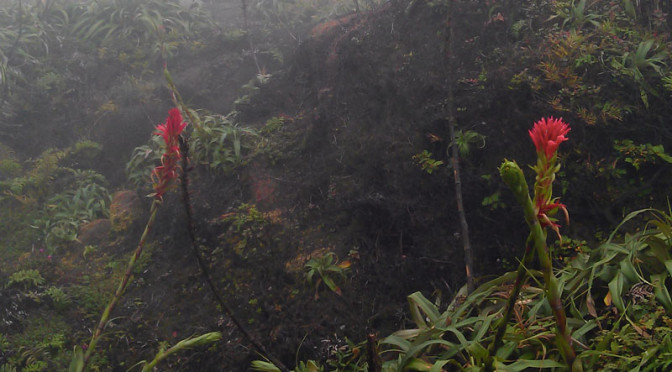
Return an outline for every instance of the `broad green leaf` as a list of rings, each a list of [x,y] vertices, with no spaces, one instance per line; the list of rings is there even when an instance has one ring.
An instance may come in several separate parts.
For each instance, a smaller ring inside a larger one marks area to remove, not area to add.
[[[440,317],[440,313],[438,311],[436,306],[427,299],[419,292],[415,292],[408,297],[412,319],[419,326],[424,328],[428,326],[423,315],[423,313],[427,316],[431,325],[436,325]]]
[[[417,329],[407,329],[405,330],[401,330],[394,332],[394,335],[400,337],[404,339],[410,339],[418,336],[423,330]]]
[[[594,319],[591,319],[591,320],[587,322],[582,326],[576,330],[572,333],[572,338],[579,339],[581,339],[584,335],[598,326],[598,322]]]
[[[405,365],[403,369],[405,371],[428,371],[432,368],[431,364],[423,360],[415,358],[410,359]]]
[[[262,361],[256,360],[251,363],[251,368],[256,371],[269,372],[280,372],[280,368],[279,370],[273,363]]]
[[[80,372],[82,371],[84,367],[83,354],[81,347],[77,346],[75,346],[72,359],[70,364],[69,367],[68,372]]]
[[[483,347],[480,343],[476,342],[472,342],[466,349],[473,358],[474,358],[478,361],[486,361],[489,355],[489,354],[488,350]]]
[[[322,276],[323,281],[328,288],[332,291],[336,293],[340,292],[339,288],[335,283],[329,276],[325,275]]]
[[[86,40],[90,39],[94,35],[103,30],[107,27],[102,25],[105,21],[106,20],[102,19],[98,21],[88,29],[88,31],[84,36],[83,34],[82,39]]]
[[[405,352],[409,350],[412,344],[409,341],[402,337],[397,335],[398,332],[395,332],[395,334],[389,336],[382,340],[380,343],[393,345],[399,347],[401,351]]]
[[[638,275],[637,271],[629,257],[620,261],[620,270],[624,275],[631,283],[635,283],[640,282],[639,273]]]
[[[511,341],[507,342],[501,347],[496,351],[496,358],[500,360],[507,360],[513,351],[517,348],[518,344],[517,342],[513,341],[514,342]]]
[[[516,372],[524,371],[529,368],[539,369],[562,368],[566,368],[566,365],[553,360],[519,360],[511,364],[505,365],[500,362],[496,362],[496,367],[497,371]]]
[[[455,327],[451,326],[446,328],[446,331],[454,334],[460,343],[463,348],[464,348],[468,347],[470,343],[466,338],[462,332]]]
[[[479,329],[477,333],[472,337],[472,342],[480,342],[483,337],[485,336],[486,332],[490,330],[490,326],[495,316],[495,314],[491,314],[491,315],[483,317],[479,317],[479,318],[483,318],[483,324],[481,324]]]
[[[666,260],[664,263],[665,266],[668,272],[668,273],[672,278],[672,260]]]
[[[608,283],[609,292],[611,295],[611,300],[613,304],[617,307],[620,312],[625,312],[625,306],[623,302],[622,295],[624,284],[625,279],[623,273],[619,271],[613,279]]]
[[[448,360],[440,360],[436,362],[435,362],[429,370],[429,372],[441,372],[443,371],[442,368],[444,365],[448,363]]]
[[[454,344],[448,341],[439,338],[433,339],[411,346],[403,357],[400,365],[408,367],[416,357],[420,353],[430,346],[437,345],[443,345],[447,349],[452,349],[456,346]],[[426,369],[428,369],[432,366],[428,364]]]
[[[652,283],[654,287],[654,291],[656,299],[669,311],[672,310],[672,300],[666,286],[665,281],[667,277],[667,274],[656,274],[651,276]]]
[[[655,236],[651,236],[646,239],[646,242],[651,249],[651,251],[656,258],[662,263],[671,259],[668,251],[670,248],[669,244],[659,237]]]

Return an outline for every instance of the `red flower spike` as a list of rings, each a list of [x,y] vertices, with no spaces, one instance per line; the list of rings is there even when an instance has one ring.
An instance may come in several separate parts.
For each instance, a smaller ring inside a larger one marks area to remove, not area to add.
[[[534,124],[533,128],[528,132],[536,148],[537,153],[544,154],[547,159],[551,159],[557,150],[560,144],[568,139],[566,136],[570,130],[569,125],[562,120],[562,118],[556,119],[552,117],[543,118]]]
[[[557,158],[556,153],[560,144],[568,139],[566,136],[570,130],[569,125],[560,118],[547,117],[535,122],[533,128],[528,132],[536,148],[538,159],[537,165],[533,168],[537,174],[534,189],[535,193],[534,200],[537,217],[542,227],[549,227],[561,238],[559,231],[559,225],[552,216],[560,210],[564,212],[567,223],[569,223],[569,216],[565,206],[552,197],[552,184],[555,178],[555,174],[558,170],[560,166],[556,166]]]
[[[165,123],[157,125],[155,134],[161,136],[165,143],[165,151],[161,158],[161,165],[156,167],[152,173],[155,192],[153,196],[160,201],[170,185],[171,181],[178,177],[178,161],[181,157],[179,149],[179,136],[187,125],[183,120],[180,112],[176,107],[170,110]]]
[[[160,135],[164,139],[167,148],[170,152],[175,151],[179,148],[178,139],[177,139],[187,125],[187,123],[183,121],[180,111],[176,108],[172,108],[169,112],[169,116],[166,120],[166,123],[157,125],[155,134]]]

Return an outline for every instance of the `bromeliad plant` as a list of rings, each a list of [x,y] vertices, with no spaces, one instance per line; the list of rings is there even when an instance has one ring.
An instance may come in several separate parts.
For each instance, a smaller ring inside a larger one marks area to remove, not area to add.
[[[315,299],[319,298],[318,292],[320,284],[323,283],[333,292],[341,296],[342,292],[340,288],[336,283],[334,277],[340,277],[345,279],[346,274],[350,267],[350,261],[344,261],[338,264],[338,258],[334,252],[328,252],[322,256],[311,258],[305,265],[306,272],[305,277],[308,282],[313,284],[313,278],[317,278],[314,283],[315,289]]]
[[[581,371],[582,367],[572,346],[565,313],[561,299],[561,289],[553,272],[551,256],[546,243],[547,234],[545,228],[549,226],[560,238],[559,225],[553,216],[559,211],[563,211],[569,223],[567,209],[552,194],[552,184],[559,169],[557,150],[560,144],[567,140],[566,136],[570,130],[569,126],[560,119],[549,117],[536,122],[529,134],[536,148],[538,161],[533,169],[536,173],[533,199],[529,196],[528,186],[522,171],[515,162],[505,160],[499,169],[501,177],[514,194],[515,198],[523,207],[526,221],[530,229],[523,258],[519,265],[515,282],[510,294],[503,317],[496,326],[497,329],[491,350],[497,350],[501,345],[506,328],[522,286],[528,274],[528,267],[536,253],[538,257],[545,284],[544,290],[555,319],[556,331],[555,341],[567,364],[575,371]]]

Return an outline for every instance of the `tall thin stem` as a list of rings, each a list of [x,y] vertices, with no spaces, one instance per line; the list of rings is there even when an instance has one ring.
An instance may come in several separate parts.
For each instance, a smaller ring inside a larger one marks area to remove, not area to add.
[[[152,228],[155,220],[158,208],[161,202],[155,199],[151,205],[150,216],[134,253],[131,257],[126,269],[126,271],[112,299],[105,309],[84,355],[83,363],[78,371],[84,371],[91,357],[111,314],[129,283],[135,263],[141,254],[148,235]]]
[[[448,53],[448,71],[449,75],[448,84],[448,122],[451,147],[451,160],[454,176],[455,190],[456,200],[461,229],[461,234],[463,245],[466,277],[467,281],[467,288],[469,293],[473,292],[474,288],[473,267],[473,252],[470,243],[469,230],[464,208],[462,192],[462,184],[460,174],[458,145],[456,145],[455,136],[456,119],[454,114],[455,110],[454,82],[455,78],[454,47],[453,4],[455,0],[452,0],[448,12],[448,26],[449,30]]]
[[[524,253],[523,260],[519,263],[515,282],[507,301],[503,317],[499,321],[496,326],[496,332],[494,341],[491,348],[491,351],[496,351],[501,345],[506,329],[506,327],[512,315],[514,307],[523,285],[527,276],[527,270],[533,259],[535,253],[533,240],[531,235],[527,237],[525,253]]]
[[[241,0],[242,13],[244,26],[245,36],[248,42],[250,48],[250,52],[253,58],[258,73],[261,74],[262,70],[260,67],[257,57],[257,53],[255,45],[253,43],[250,33],[248,18],[247,5],[247,0]]]
[[[185,207],[186,219],[186,223],[188,234],[192,244],[192,250],[201,271],[203,277],[214,297],[217,302],[229,318],[244,336],[253,346],[258,352],[270,361],[282,372],[289,372],[289,369],[278,359],[268,352],[266,348],[259,342],[255,339],[239,319],[235,315],[232,309],[223,299],[216,287],[211,277],[208,266],[199,249],[196,237],[192,214],[192,210],[189,192],[188,161],[189,147],[186,139],[180,136],[180,148],[182,155],[182,165],[181,184],[183,203]]]

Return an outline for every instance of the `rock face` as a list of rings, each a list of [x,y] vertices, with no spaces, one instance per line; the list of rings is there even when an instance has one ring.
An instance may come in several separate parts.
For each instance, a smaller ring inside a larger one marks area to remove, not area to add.
[[[141,201],[136,192],[128,190],[117,191],[113,196],[110,208],[111,229],[115,232],[121,232],[129,230],[139,219],[142,215],[142,208]]]
[[[78,240],[85,246],[92,245],[98,245],[105,241],[108,237],[112,227],[112,222],[108,219],[97,219],[81,226],[79,230],[78,236]]]

